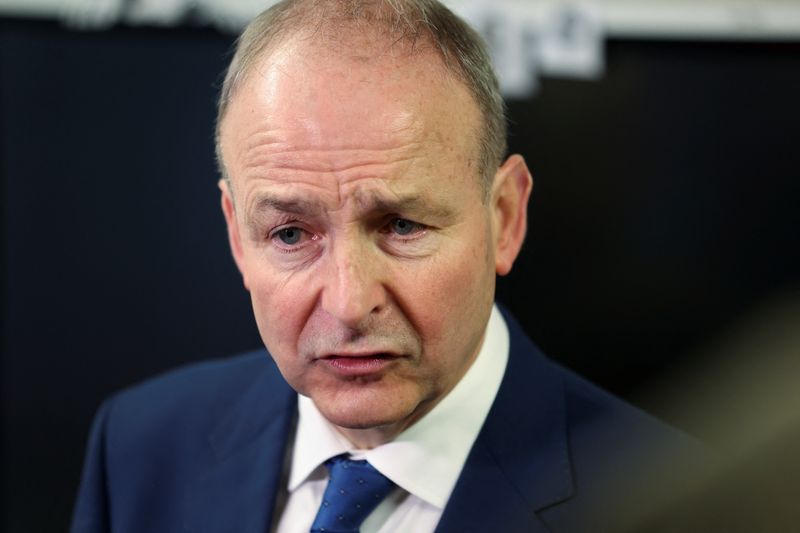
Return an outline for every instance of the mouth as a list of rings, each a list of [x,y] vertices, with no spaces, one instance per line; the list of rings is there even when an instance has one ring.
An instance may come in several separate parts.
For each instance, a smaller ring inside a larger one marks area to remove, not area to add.
[[[331,354],[320,357],[318,361],[325,365],[332,372],[343,377],[353,377],[364,376],[381,373],[398,360],[400,356],[394,354],[383,352],[376,352],[374,353],[344,354]]]

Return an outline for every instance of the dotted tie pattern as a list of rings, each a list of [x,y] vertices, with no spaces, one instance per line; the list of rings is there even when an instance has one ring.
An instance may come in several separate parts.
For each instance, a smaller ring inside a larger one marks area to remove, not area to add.
[[[365,460],[352,460],[341,455],[328,460],[325,464],[329,472],[329,479],[320,508],[311,528],[311,533],[358,533],[360,525],[366,518],[393,489],[395,485]]]

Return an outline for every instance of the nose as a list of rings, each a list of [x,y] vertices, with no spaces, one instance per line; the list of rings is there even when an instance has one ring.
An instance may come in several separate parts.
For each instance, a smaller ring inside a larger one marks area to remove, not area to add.
[[[381,311],[386,304],[387,295],[383,280],[379,258],[369,245],[345,244],[339,243],[329,251],[328,264],[324,274],[325,278],[321,299],[321,306],[326,313],[348,328],[357,329],[372,315]]]

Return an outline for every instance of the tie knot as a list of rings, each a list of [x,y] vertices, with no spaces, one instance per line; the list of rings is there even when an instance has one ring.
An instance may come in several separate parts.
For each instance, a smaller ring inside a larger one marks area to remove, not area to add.
[[[394,488],[394,484],[365,460],[352,460],[341,454],[325,462],[330,475],[321,506],[311,529],[311,533],[357,533],[363,521]]]

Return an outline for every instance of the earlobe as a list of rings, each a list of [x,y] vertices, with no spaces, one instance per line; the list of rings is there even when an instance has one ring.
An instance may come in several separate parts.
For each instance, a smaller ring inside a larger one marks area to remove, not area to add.
[[[533,184],[532,176],[522,156],[512,154],[498,170],[495,179],[492,194],[492,207],[494,211],[495,231],[495,267],[498,275],[505,275],[509,273],[524,241],[527,228],[527,207]]]
[[[244,257],[234,203],[229,184],[226,180],[222,179],[217,182],[221,192],[221,205],[226,222],[228,236],[232,254],[235,262],[239,271],[242,276],[245,289],[249,290],[249,283],[243,267],[244,261]]]

